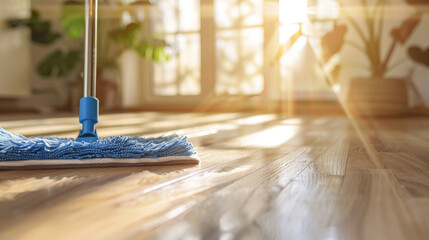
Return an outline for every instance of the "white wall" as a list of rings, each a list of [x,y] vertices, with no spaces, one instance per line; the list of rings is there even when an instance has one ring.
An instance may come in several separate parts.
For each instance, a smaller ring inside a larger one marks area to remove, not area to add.
[[[28,97],[30,94],[29,78],[30,70],[30,31],[24,28],[9,30],[4,21],[10,18],[24,18],[29,16],[30,5],[29,0],[1,0],[0,3],[0,98],[21,98]]]

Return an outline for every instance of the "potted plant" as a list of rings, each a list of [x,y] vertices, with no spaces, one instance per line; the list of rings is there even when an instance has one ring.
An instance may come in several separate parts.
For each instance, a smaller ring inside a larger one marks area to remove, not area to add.
[[[128,50],[135,51],[141,58],[157,62],[168,61],[175,50],[162,39],[143,34],[144,24],[133,15],[132,8],[127,5],[150,5],[151,1],[143,1],[127,3],[120,1],[113,2],[106,0],[100,0],[99,23],[99,31],[98,44],[100,51],[98,51],[97,78],[97,96],[103,104],[114,102],[115,106],[100,105],[100,108],[120,108],[120,83],[118,79],[118,66],[117,62],[122,53]],[[84,49],[84,30],[85,18],[83,0],[68,0],[63,2],[61,10],[61,32],[54,32],[50,22],[43,19],[37,11],[32,10],[31,19],[11,19],[8,23],[10,27],[16,27],[25,26],[30,28],[32,41],[36,44],[46,46],[52,46],[59,41],[63,41],[60,47],[55,48],[37,65],[37,73],[42,77],[64,79],[64,83],[68,92],[65,109],[70,109],[77,106],[78,100],[82,95],[83,82],[82,78]],[[125,13],[129,16],[128,23],[122,23],[117,16]],[[56,93],[54,88],[48,89],[59,98],[61,94]],[[170,48],[170,55],[165,49]],[[108,9],[113,9],[110,13]],[[106,101],[109,99],[114,101]]]
[[[356,115],[374,116],[378,117],[383,116],[397,116],[405,113],[408,109],[407,82],[406,77],[392,77],[387,74],[388,70],[396,67],[398,63],[391,64],[392,56],[393,52],[400,46],[404,46],[407,41],[416,28],[420,21],[424,12],[420,10],[416,7],[413,14],[408,17],[397,27],[391,30],[390,35],[391,41],[386,56],[381,55],[383,26],[384,16],[384,8],[388,5],[388,0],[376,0],[374,5],[370,6],[366,0],[360,0],[365,21],[361,26],[344,8],[342,12],[352,28],[356,31],[361,43],[349,42],[343,40],[347,30],[347,25],[336,25],[332,31],[324,36],[321,40],[323,61],[326,62],[335,54],[340,51],[343,44],[349,44],[356,49],[364,54],[370,65],[370,76],[357,76],[349,80],[349,86],[345,102],[348,110]],[[426,0],[406,0],[407,3],[414,6],[427,2]],[[333,71],[333,80],[338,72],[340,64]]]

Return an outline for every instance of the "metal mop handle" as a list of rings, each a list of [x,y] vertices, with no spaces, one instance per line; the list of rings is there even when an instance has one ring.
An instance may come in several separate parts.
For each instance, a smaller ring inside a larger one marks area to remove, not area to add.
[[[98,136],[94,126],[98,123],[98,108],[99,103],[96,97],[96,82],[97,60],[97,16],[98,0],[85,0],[85,42],[85,56],[84,79],[84,96],[80,99],[79,116],[79,120],[82,125],[82,129],[79,134],[77,140],[82,141],[89,142],[98,140]]]
[[[97,63],[97,16],[98,0],[86,0],[86,6],[85,10],[86,14],[85,27],[85,57],[84,80],[84,97],[96,97],[96,85]]]

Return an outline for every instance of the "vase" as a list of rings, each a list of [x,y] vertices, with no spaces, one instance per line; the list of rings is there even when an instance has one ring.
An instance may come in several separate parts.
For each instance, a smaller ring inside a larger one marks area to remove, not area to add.
[[[406,80],[401,78],[367,78],[360,77],[351,79],[346,100],[346,106],[352,115],[358,117],[396,117],[405,115],[408,110],[408,97]]]

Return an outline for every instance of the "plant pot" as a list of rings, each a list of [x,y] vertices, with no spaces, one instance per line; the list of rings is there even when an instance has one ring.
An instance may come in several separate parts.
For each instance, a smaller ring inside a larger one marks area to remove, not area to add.
[[[346,106],[353,116],[384,117],[400,116],[405,114],[408,109],[407,85],[405,79],[397,78],[354,78],[351,79],[346,101]]]

